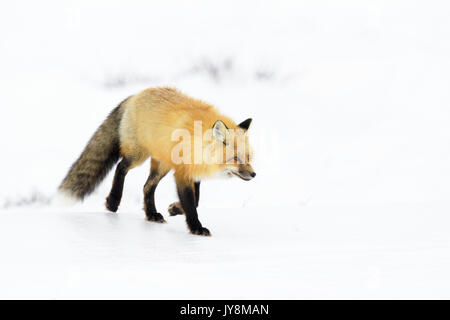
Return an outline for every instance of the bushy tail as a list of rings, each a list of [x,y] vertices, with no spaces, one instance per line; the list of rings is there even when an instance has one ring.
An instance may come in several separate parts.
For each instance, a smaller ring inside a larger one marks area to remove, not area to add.
[[[122,103],[114,109],[103,123],[93,135],[82,153],[70,169],[67,175],[62,182],[59,188],[60,192],[66,195],[82,200],[86,196],[93,192],[98,185],[105,177],[120,157],[120,146],[119,127],[123,112]]]

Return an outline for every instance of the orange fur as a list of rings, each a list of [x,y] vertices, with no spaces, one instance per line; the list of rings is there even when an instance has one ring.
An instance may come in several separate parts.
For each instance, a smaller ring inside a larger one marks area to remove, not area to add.
[[[119,131],[120,137],[120,147],[121,155],[133,160],[132,167],[139,165],[151,156],[154,159],[159,161],[164,167],[173,169],[177,180],[192,181],[213,176],[231,164],[209,164],[205,163],[177,164],[172,161],[171,152],[180,141],[172,141],[172,133],[177,129],[185,129],[190,135],[192,143],[194,140],[194,121],[202,121],[202,140],[203,148],[210,146],[214,149],[219,142],[203,138],[203,134],[206,130],[211,129],[217,120],[221,120],[229,129],[235,129],[238,133],[247,137],[244,130],[240,129],[233,120],[222,114],[212,106],[202,101],[191,98],[172,88],[151,88],[143,91],[127,100],[123,105],[124,111]],[[194,142],[192,144],[191,155],[193,155]],[[249,158],[244,156],[245,162],[249,162]],[[215,154],[219,157],[223,157],[223,154]],[[235,148],[235,143],[228,147]]]

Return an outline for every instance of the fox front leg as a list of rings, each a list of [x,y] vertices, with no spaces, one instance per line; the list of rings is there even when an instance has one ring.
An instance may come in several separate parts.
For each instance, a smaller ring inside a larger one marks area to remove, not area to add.
[[[196,207],[197,204],[195,194],[195,187],[193,182],[188,182],[177,179],[177,189],[180,201],[181,206],[185,214],[188,227],[191,233],[197,235],[210,236],[210,231],[206,228],[203,227],[198,218],[198,215]]]
[[[180,202],[174,202],[169,206],[168,211],[170,215],[170,216],[183,215],[184,213]],[[194,183],[195,194],[195,198],[196,208],[198,208],[200,195],[200,181]]]

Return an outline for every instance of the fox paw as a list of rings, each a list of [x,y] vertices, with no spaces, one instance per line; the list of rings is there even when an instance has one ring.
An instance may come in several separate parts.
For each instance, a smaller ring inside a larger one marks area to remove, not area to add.
[[[166,222],[163,216],[159,213],[154,213],[152,214],[146,215],[146,220],[149,221],[160,223],[166,223]]]
[[[108,210],[112,212],[116,212],[118,209],[120,202],[121,201],[111,196],[109,196],[106,198],[106,202],[105,205]]]
[[[168,211],[170,215],[170,216],[183,215],[184,213],[184,212],[181,206],[180,202],[176,202],[174,203],[173,203],[169,206]]]
[[[190,230],[191,233],[195,235],[206,236],[211,236],[211,235],[210,231],[207,228],[201,227],[197,229]]]

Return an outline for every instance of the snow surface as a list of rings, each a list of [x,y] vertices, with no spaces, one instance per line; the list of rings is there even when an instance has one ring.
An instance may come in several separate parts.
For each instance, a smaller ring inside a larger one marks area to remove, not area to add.
[[[0,2],[0,76],[2,175],[0,191],[0,298],[315,298],[450,298],[450,223],[448,199],[450,192],[450,5],[444,1],[232,1],[222,2],[200,1],[80,1]],[[142,208],[142,188],[148,174],[148,163],[128,173],[119,214],[108,213],[102,205],[111,185],[111,174],[91,197],[77,206],[63,206],[54,202],[55,189],[98,125],[120,101],[147,87],[169,85],[214,104],[237,121],[252,117],[251,137],[255,151],[256,178],[248,183],[237,179],[203,181],[199,211],[200,220],[214,235],[209,239],[188,234],[183,217],[168,217],[167,208],[177,198],[172,177],[162,180],[156,194],[157,207],[169,223],[162,225],[146,222]]]

